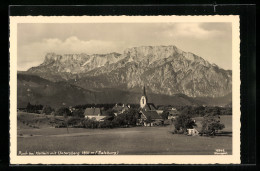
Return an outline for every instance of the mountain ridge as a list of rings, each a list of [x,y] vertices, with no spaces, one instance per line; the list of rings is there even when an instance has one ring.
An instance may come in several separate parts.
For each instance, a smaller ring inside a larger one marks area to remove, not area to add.
[[[151,89],[152,93],[168,95],[184,94],[190,97],[221,97],[231,93],[232,87],[232,71],[223,69],[215,64],[211,64],[202,58],[192,53],[183,51],[172,45],[167,46],[145,46],[129,48],[124,50],[123,54],[118,53],[98,54],[88,55],[83,53],[79,54],[69,54],[61,55],[50,53],[46,54],[44,62],[39,66],[30,68],[27,72],[33,74],[54,82],[65,81],[85,89],[115,88],[130,90],[138,88],[144,85],[148,86]]]

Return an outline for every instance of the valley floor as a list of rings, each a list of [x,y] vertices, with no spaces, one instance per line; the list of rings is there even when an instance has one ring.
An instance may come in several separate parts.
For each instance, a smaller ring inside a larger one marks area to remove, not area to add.
[[[173,126],[157,127],[139,127],[127,128],[105,129],[93,129],[73,128],[69,128],[69,134],[66,128],[43,128],[39,129],[27,128],[18,128],[18,151],[25,152],[56,152],[54,151],[74,152],[91,151],[89,152],[101,151],[118,152],[119,155],[150,155],[155,154],[162,155],[160,154],[169,155],[213,155],[216,149],[224,149],[228,154],[232,154],[232,141],[231,120],[232,116],[222,116],[224,119],[226,127],[220,135],[213,137],[195,136],[191,136],[172,134]]]

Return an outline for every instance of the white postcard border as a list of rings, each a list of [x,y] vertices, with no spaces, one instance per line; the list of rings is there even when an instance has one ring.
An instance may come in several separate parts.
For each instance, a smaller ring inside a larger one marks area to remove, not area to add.
[[[234,16],[83,16],[79,17],[71,16],[56,16],[46,17],[42,16],[10,17],[10,83],[9,81],[10,87],[10,164],[240,164],[240,126],[241,128],[240,117],[241,114],[240,109],[240,57],[239,16],[232,15]],[[168,22],[232,22],[232,133],[232,155],[111,155],[107,156],[101,155],[93,156],[91,155],[81,156],[17,156],[17,24],[20,23],[165,23]]]

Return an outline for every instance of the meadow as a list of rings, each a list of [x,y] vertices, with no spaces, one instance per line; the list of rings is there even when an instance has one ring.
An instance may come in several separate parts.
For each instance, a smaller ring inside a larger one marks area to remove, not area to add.
[[[66,128],[54,128],[46,125],[45,119],[42,121],[46,126],[39,129],[21,126],[22,122],[18,122],[18,140],[17,144],[18,152],[36,152],[34,151],[46,152],[63,151],[67,152],[72,151],[76,152],[89,151],[101,151],[118,152],[119,155],[151,155],[155,154],[162,155],[211,155],[218,149],[224,149],[228,154],[232,154],[232,116],[221,116],[221,120],[225,125],[225,127],[218,136],[213,137],[197,136],[189,136],[172,133],[173,127],[172,125],[156,127],[139,127],[125,128],[101,129],[69,128],[69,134]],[[195,118],[197,122],[198,128],[201,118]]]

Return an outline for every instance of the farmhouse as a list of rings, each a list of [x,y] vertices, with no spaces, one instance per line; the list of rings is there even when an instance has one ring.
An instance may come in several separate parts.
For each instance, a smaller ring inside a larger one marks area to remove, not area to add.
[[[156,112],[156,108],[154,104],[152,103],[148,103],[148,99],[146,95],[145,86],[143,89],[143,95],[141,96],[140,103],[140,109],[141,107],[140,114],[141,114],[140,118],[137,123],[137,125],[152,126],[156,125],[157,124],[161,124],[163,121],[160,115]]]
[[[102,121],[106,116],[105,115],[101,115],[101,109],[99,108],[95,108],[96,107],[92,108],[86,108],[84,113],[85,117],[85,118],[89,118],[90,119],[94,118],[98,121]]]
[[[162,114],[164,110],[158,109],[156,111],[160,116]]]
[[[198,131],[194,128],[192,129],[187,129],[187,135],[194,136],[199,135],[199,131]]]

